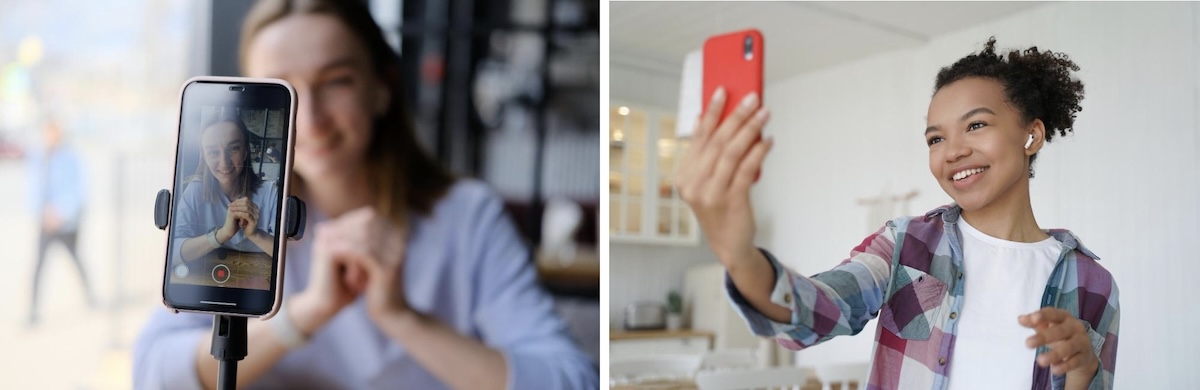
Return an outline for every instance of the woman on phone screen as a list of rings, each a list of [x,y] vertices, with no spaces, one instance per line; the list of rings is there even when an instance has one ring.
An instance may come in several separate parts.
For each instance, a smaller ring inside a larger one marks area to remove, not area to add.
[[[180,200],[173,234],[178,238],[174,252],[185,262],[197,259],[214,250],[222,247],[244,252],[262,252],[270,255],[274,253],[274,226],[278,189],[274,182],[264,182],[250,164],[249,131],[239,118],[225,118],[204,126],[200,136],[201,159],[194,175],[188,178]]]

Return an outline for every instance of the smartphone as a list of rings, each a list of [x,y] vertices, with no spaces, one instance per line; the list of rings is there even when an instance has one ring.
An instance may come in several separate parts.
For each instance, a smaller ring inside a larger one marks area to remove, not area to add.
[[[196,77],[187,81],[181,89],[172,185],[167,224],[167,246],[162,278],[162,297],[165,305],[176,312],[183,311],[251,317],[271,317],[278,309],[281,299],[285,251],[285,227],[294,216],[287,211],[295,135],[296,92],[285,80],[271,79],[219,77]]]
[[[712,36],[706,40],[702,49],[703,61],[702,69],[703,83],[701,100],[704,112],[708,111],[713,93],[722,86],[728,95],[721,116],[723,122],[745,96],[751,93],[757,93],[761,104],[763,97],[764,53],[765,44],[761,32],[755,28]]]

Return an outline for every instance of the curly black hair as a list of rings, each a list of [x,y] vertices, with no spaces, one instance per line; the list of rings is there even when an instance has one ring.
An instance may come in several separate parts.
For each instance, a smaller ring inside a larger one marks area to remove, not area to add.
[[[943,87],[964,78],[981,77],[996,80],[1004,87],[1007,100],[1022,114],[1022,122],[1027,124],[1039,118],[1046,128],[1045,141],[1049,142],[1057,135],[1072,133],[1076,114],[1082,110],[1080,103],[1084,96],[1084,87],[1081,81],[1072,77],[1072,73],[1080,69],[1065,53],[1040,50],[1036,46],[1023,50],[1011,50],[1005,55],[998,54],[995,45],[996,41],[993,35],[979,53],[971,54],[940,70],[937,75],[934,94]],[[1034,178],[1033,164],[1036,154],[1030,157],[1029,177]]]

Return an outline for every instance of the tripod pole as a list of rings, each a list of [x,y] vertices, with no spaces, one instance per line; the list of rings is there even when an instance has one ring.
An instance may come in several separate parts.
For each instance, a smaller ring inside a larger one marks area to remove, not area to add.
[[[212,356],[218,360],[219,364],[218,390],[235,390],[237,383],[237,363],[247,355],[247,318],[238,316],[216,315],[214,319],[211,352]]]

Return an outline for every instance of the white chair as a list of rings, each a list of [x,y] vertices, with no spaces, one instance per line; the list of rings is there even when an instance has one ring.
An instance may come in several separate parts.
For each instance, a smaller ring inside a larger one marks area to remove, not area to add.
[[[610,380],[614,383],[630,383],[653,379],[674,379],[691,378],[700,368],[703,361],[704,355],[700,354],[661,354],[620,358],[611,360],[609,368]]]
[[[852,381],[856,384],[856,389],[860,390],[865,389],[866,380],[869,370],[869,363],[847,363],[817,366],[815,371],[817,377],[822,384],[822,390],[832,390],[832,385],[838,383],[840,390],[848,390]]]
[[[812,369],[805,367],[777,367],[773,368],[702,372],[696,375],[695,379],[697,386],[700,390],[728,390],[789,388],[798,388],[804,385],[813,375]]]

